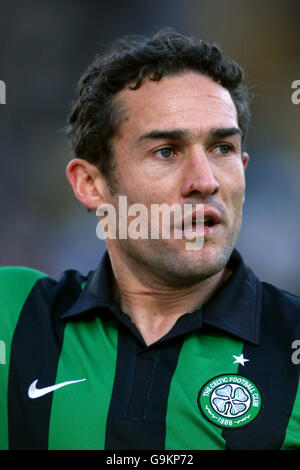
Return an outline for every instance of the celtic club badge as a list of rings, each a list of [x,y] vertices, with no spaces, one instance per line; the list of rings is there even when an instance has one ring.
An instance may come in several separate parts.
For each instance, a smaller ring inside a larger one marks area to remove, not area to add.
[[[236,374],[225,374],[214,377],[204,384],[198,395],[198,406],[206,419],[218,427],[229,429],[235,429],[247,425],[257,417],[262,407],[262,396],[256,385],[247,378],[241,376]]]

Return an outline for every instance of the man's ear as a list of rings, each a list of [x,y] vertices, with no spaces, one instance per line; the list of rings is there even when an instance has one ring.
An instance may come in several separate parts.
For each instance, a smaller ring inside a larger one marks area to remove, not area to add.
[[[97,207],[105,202],[105,196],[107,188],[104,178],[99,169],[94,165],[83,159],[75,158],[68,163],[66,170],[66,175],[76,197],[79,201],[81,203],[89,209],[97,209]]]
[[[242,155],[242,161],[244,169],[245,171],[249,160],[249,154],[245,152],[243,152]]]
[[[249,160],[249,156],[248,153],[244,152],[242,154],[242,162],[244,169],[244,173],[245,171]],[[243,203],[245,202],[245,194],[244,192]]]

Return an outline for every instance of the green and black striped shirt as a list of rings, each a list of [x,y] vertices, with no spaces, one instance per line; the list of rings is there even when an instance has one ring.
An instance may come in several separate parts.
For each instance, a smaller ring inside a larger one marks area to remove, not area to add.
[[[111,267],[107,252],[96,269],[85,276],[74,270],[65,271],[58,281],[38,271],[20,267],[2,267],[0,274],[0,449],[135,450],[300,449],[300,421],[299,360],[294,346],[300,338],[300,299],[258,279],[235,249],[229,262],[233,274],[209,302],[193,312],[184,312],[173,327],[164,337],[147,347],[138,330],[114,301],[111,290]]]

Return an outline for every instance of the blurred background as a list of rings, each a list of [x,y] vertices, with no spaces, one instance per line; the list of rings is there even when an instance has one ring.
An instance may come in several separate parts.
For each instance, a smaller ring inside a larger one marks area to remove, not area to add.
[[[247,185],[243,224],[238,246],[246,261],[261,278],[295,294],[300,295],[300,154],[299,150],[300,106],[292,103],[292,82],[300,79],[300,0],[111,0],[32,0],[25,2],[18,0],[0,0],[0,79],[6,82],[6,105],[0,105],[0,216],[0,265],[23,265],[40,270],[57,279],[65,269],[77,269],[84,274],[97,266],[106,245],[96,237],[96,217],[80,205],[75,198],[65,176],[65,168],[70,158],[70,150],[65,135],[61,132],[73,100],[80,75],[101,47],[123,34],[150,34],[164,26],[174,27],[181,32],[218,43],[226,53],[243,66],[255,97],[252,106],[253,119],[248,142],[250,161],[247,170]]]

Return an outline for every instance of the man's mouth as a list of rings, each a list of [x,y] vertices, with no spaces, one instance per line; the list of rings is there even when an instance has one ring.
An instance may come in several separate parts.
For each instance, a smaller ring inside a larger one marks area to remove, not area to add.
[[[221,222],[221,218],[219,214],[215,211],[209,208],[208,209],[204,208],[204,212],[193,212],[190,216],[183,218],[182,223],[182,229],[185,233],[187,230],[188,232],[192,231],[196,233],[196,232],[200,232],[200,233],[204,231],[205,234],[210,232],[212,228],[216,228]]]
[[[211,227],[215,225],[215,223],[213,219],[206,217],[205,216],[204,222],[204,226],[207,227]],[[196,223],[195,221],[195,225],[196,227]],[[193,223],[194,225],[194,222]]]

